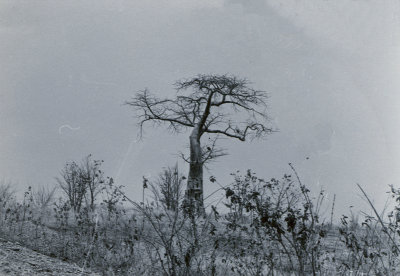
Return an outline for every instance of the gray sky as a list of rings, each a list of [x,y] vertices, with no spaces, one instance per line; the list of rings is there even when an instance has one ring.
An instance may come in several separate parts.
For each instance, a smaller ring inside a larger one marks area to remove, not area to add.
[[[270,95],[269,110],[274,125],[281,130],[264,141],[245,143],[226,140],[220,143],[231,153],[209,167],[222,185],[231,181],[229,173],[250,168],[264,178],[279,177],[290,170],[287,163],[292,162],[305,182],[316,191],[320,185],[327,190],[330,198],[336,192],[340,212],[345,212],[348,206],[360,202],[355,184],[361,183],[380,206],[384,203],[389,184],[400,186],[400,113],[400,75],[400,5],[398,1],[345,0],[260,0],[254,1],[228,0],[64,1],[4,1],[0,2],[0,176],[13,181],[21,191],[28,185],[51,185],[66,161],[79,160],[91,152],[95,159],[103,159],[106,174],[115,178],[118,183],[124,185],[129,196],[136,200],[140,200],[142,175],[155,177],[163,166],[172,165],[178,161],[185,174],[187,169],[175,153],[186,150],[187,134],[171,135],[163,129],[147,129],[143,141],[136,141],[137,129],[133,111],[122,103],[144,87],[161,96],[173,96],[172,82],[202,73],[231,74],[249,78],[255,88],[267,91]],[[206,181],[206,195],[217,188]]]

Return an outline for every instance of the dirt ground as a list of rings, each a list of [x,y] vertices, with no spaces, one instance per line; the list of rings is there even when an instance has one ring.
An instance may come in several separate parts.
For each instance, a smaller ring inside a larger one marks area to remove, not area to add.
[[[26,248],[16,243],[9,242],[0,238],[0,276],[7,275],[30,275],[52,275],[56,276],[71,275],[80,275],[91,276],[100,275],[81,268],[76,265],[62,261],[58,259],[47,256]]]

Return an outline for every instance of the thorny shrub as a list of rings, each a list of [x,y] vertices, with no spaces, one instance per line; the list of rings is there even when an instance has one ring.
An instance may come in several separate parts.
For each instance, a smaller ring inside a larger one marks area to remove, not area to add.
[[[375,212],[375,216],[372,216],[364,214],[364,221],[360,224],[344,215],[342,216],[339,231],[341,241],[347,249],[340,258],[338,262],[338,271],[344,275],[355,272],[362,274],[387,275],[398,275],[400,264],[399,254],[400,254],[399,246],[400,230],[400,189],[396,189],[391,185],[391,195],[395,200],[394,210],[389,212],[387,216],[388,220],[384,222],[379,214]],[[376,210],[364,192],[365,197],[369,202],[374,211]]]
[[[216,275],[215,258],[215,253],[218,248],[215,231],[215,220],[210,214],[204,217],[203,214],[199,214],[186,210],[184,205],[174,208],[175,204],[171,204],[171,201],[165,200],[165,194],[162,189],[165,189],[166,184],[171,184],[169,178],[160,180],[156,185],[151,185],[151,190],[153,193],[153,201],[139,204],[128,199],[132,203],[141,223],[140,236],[138,241],[144,253],[141,257],[147,261],[143,271],[150,275]],[[174,181],[170,188],[176,191],[180,190],[182,176],[179,181]],[[181,193],[176,193],[172,200],[176,203],[181,202],[179,197]],[[179,172],[174,172],[173,176],[178,178]]]
[[[319,208],[322,201],[322,192],[315,205],[310,198],[308,189],[301,183],[300,179],[293,180],[292,176],[285,174],[283,178],[279,180],[274,178],[268,181],[259,178],[248,169],[246,175],[233,174],[235,180],[232,186],[225,189],[229,212],[226,217],[227,223],[225,236],[229,243],[228,251],[233,258],[231,262],[231,269],[242,275],[264,275],[265,270],[271,272],[277,269],[297,272],[302,275],[311,273],[315,274],[320,271],[321,241],[327,234],[323,224],[319,222]]]

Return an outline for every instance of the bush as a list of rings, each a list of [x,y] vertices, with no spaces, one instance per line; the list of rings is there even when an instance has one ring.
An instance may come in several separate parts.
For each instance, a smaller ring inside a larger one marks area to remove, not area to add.
[[[226,206],[230,209],[226,217],[227,221],[225,234],[230,244],[229,250],[239,262],[235,261],[232,268],[241,274],[262,275],[264,270],[273,271],[277,269],[291,271],[296,271],[303,275],[312,273],[314,275],[321,270],[321,241],[326,235],[324,224],[319,222],[319,207],[322,201],[317,198],[315,206],[309,196],[309,191],[298,178],[294,181],[290,175],[285,175],[281,180],[273,179],[266,181],[257,177],[249,169],[245,176],[233,174],[235,180],[232,186],[225,189],[228,202]],[[253,257],[250,261],[249,256]]]

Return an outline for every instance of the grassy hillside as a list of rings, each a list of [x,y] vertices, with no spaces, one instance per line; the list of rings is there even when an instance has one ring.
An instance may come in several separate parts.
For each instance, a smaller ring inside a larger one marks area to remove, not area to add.
[[[17,201],[9,186],[2,184],[0,191],[0,237],[10,241],[17,241],[24,246],[62,260],[75,263],[82,267],[107,275],[396,275],[400,274],[399,241],[400,230],[395,210],[384,217],[373,217],[360,215],[351,217],[342,216],[338,226],[327,222],[319,216],[324,197],[323,191],[317,198],[311,198],[309,191],[297,176],[285,175],[280,179],[262,180],[249,170],[245,175],[233,174],[233,183],[224,187],[225,194],[221,200],[228,211],[221,213],[213,205],[203,214],[192,212],[190,202],[185,201],[181,193],[174,193],[176,197],[167,199],[161,184],[150,184],[146,189],[152,190],[152,196],[140,203],[134,202],[127,198],[120,187],[115,186],[111,181],[107,182],[102,199],[98,198],[95,205],[84,204],[77,212],[66,198],[54,199],[50,190],[38,192],[28,188],[22,200]],[[394,201],[399,199],[399,190],[392,189]],[[171,200],[177,201],[171,205]]]

